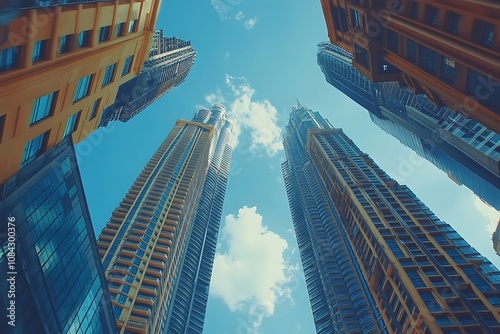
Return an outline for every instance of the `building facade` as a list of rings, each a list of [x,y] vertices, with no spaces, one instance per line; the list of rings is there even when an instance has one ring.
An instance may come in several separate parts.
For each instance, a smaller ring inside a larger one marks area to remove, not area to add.
[[[126,122],[143,110],[152,103],[183,82],[186,78],[194,62],[196,54],[189,41],[184,41],[174,37],[163,37],[163,30],[157,30],[152,41],[149,57],[146,61],[140,74],[120,86],[114,103],[105,109],[100,124],[105,127],[109,121],[117,120]]]
[[[462,333],[496,333],[500,331],[500,271],[455,232],[452,227],[439,219],[405,186],[399,184],[388,176],[339,129],[334,128],[316,112],[299,105],[292,111],[284,142],[287,159],[282,165],[288,197],[315,321],[317,333]]]
[[[140,73],[144,62],[148,57],[161,0],[79,1],[45,1],[31,0],[22,2],[16,10],[16,16],[0,27],[0,104],[2,108],[0,112],[0,182],[5,180],[38,156],[70,134],[76,144],[99,126],[103,110],[115,102],[119,87]]]
[[[327,81],[363,107],[368,110],[372,121],[385,131],[448,174],[450,178],[459,184],[464,184],[483,200],[500,211],[500,135],[475,121],[453,112],[446,107],[437,107],[423,95],[416,95],[405,88],[400,88],[397,82],[374,83],[360,73],[352,64],[352,56],[339,47],[328,43],[320,43],[317,59]]]
[[[202,329],[220,219],[232,152],[231,141],[232,122],[226,115],[224,105],[215,105],[209,110],[200,110],[191,121],[179,120],[117,208],[99,237],[98,244],[120,333],[201,333]]]
[[[400,0],[394,1],[372,0],[321,0],[330,42],[341,47],[354,55],[353,65],[364,75],[374,82],[397,81],[417,94],[424,93],[437,106],[447,106],[452,110],[472,118],[500,134],[500,39],[498,33],[500,26],[500,3],[484,0],[471,2],[463,0]]]
[[[106,282],[100,259],[71,139],[69,136],[53,148],[39,157],[14,176],[0,186],[0,214],[2,221],[0,228],[0,266],[3,273],[0,288],[2,295],[0,303],[4,312],[2,316],[0,327],[2,333],[82,333],[117,333],[116,323]]]

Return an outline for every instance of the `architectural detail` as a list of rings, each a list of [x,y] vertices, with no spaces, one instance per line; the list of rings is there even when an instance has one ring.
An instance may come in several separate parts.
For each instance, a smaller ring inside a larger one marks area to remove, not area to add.
[[[58,143],[67,135],[71,135],[75,143],[80,142],[98,127],[104,109],[114,103],[120,86],[140,73],[144,62],[148,57],[161,0],[102,1],[63,1],[55,0],[41,1],[27,0],[22,2],[15,18],[9,18],[9,23],[0,28],[0,102],[2,108],[0,112],[0,183],[13,175],[27,163]]]
[[[105,127],[109,121],[118,120],[126,122],[143,110],[152,103],[183,82],[187,76],[195,60],[196,53],[191,46],[191,42],[181,40],[175,37],[169,38],[163,36],[163,30],[157,30],[154,35],[149,56],[144,65],[140,74],[123,84],[119,87],[115,103],[105,109],[100,124]]]
[[[446,107],[436,107],[423,95],[416,95],[405,88],[400,88],[397,82],[373,83],[358,71],[352,64],[352,56],[339,47],[328,43],[320,43],[317,59],[327,81],[370,112],[370,117],[374,123],[444,171],[456,182],[466,186],[482,199],[500,211],[500,139],[500,135],[473,120],[453,112]]]
[[[455,0],[401,0],[395,1],[373,0],[321,0],[330,42],[354,55],[353,64],[364,75],[374,82],[391,81],[398,81],[417,94],[425,93],[431,101],[439,106],[445,106],[465,116],[472,118],[500,134],[500,39],[497,34],[500,29],[500,6],[497,2],[484,0],[477,1]]]
[[[120,333],[158,333],[162,331],[169,333],[202,333],[210,279],[232,150],[231,143],[232,122],[226,115],[224,105],[214,105],[211,110],[201,109],[191,121],[179,120],[115,211],[99,237],[98,243]]]
[[[2,317],[2,333],[98,333],[109,334],[116,333],[116,323],[106,282],[99,255],[81,180],[71,139],[67,137],[49,151],[40,156],[0,186],[0,216],[3,221],[0,225],[0,267],[3,272],[0,287],[0,304],[3,310],[7,310]],[[14,302],[14,319],[7,317],[12,301]],[[7,325],[12,319],[15,326]],[[10,282],[7,278],[14,278]]]
[[[317,113],[299,104],[293,109],[284,139],[284,145],[287,159],[282,166],[290,206],[315,321],[317,333],[462,333],[495,333],[500,331],[500,271],[474,249],[449,225],[439,219],[405,186],[399,184],[388,176],[339,129],[335,128]]]

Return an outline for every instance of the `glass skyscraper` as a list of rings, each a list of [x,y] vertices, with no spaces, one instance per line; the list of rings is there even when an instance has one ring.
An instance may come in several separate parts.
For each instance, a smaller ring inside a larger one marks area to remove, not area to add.
[[[72,143],[69,135],[64,140],[29,164],[0,186],[0,216],[2,220],[0,227],[0,268],[2,272],[2,279],[0,283],[1,304],[3,312],[0,328],[0,333],[89,333],[116,333],[116,322],[112,312],[112,306],[99,256]],[[10,318],[5,315],[15,315]]]
[[[352,64],[352,56],[339,47],[328,43],[320,43],[317,60],[328,82],[369,111],[370,117],[375,124],[445,172],[456,182],[466,186],[482,199],[500,211],[500,134],[488,129],[473,119],[469,119],[445,107],[436,107],[423,95],[416,95],[399,86],[397,82],[373,83],[356,69]]]
[[[145,62],[141,72],[136,76],[120,86],[117,93],[115,102],[104,110],[100,125],[105,126],[111,121],[118,121],[126,122],[146,108],[148,106],[180,84],[185,80],[194,63],[196,52],[192,47],[190,41],[184,41],[175,37],[163,37],[163,30],[156,30],[154,34],[148,58]]]
[[[180,119],[132,186],[129,192],[117,208],[99,237],[98,243],[120,333],[138,332],[143,333],[198,333],[202,332],[215,249],[232,151],[232,121],[227,117],[224,105],[215,105],[210,110],[204,109],[197,112],[191,121]]]
[[[284,139],[286,159],[282,166],[293,222],[295,229],[317,332],[322,333],[500,333],[500,271],[464,240],[451,226],[440,220],[404,185],[400,185],[383,171],[339,129],[335,128],[317,113],[299,104],[293,109]]]

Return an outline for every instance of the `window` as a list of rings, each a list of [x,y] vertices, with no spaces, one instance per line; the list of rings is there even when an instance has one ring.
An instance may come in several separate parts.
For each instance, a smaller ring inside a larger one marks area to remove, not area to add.
[[[355,45],[355,57],[356,61],[366,68],[369,69],[370,69],[370,67],[368,51],[365,49],[356,44]]]
[[[386,35],[387,41],[387,48],[391,51],[397,54],[398,52],[399,54],[399,35],[395,32],[391,30],[387,29],[386,33],[388,34]]]
[[[105,26],[100,28],[99,38],[98,40],[99,42],[103,42],[109,40],[110,36],[110,27],[112,26]]]
[[[339,12],[341,24],[341,29],[344,33],[349,31],[349,26],[347,20],[347,14],[344,8],[339,8]]]
[[[79,47],[86,47],[90,45],[90,38],[91,30],[86,30],[88,31],[83,31],[79,33],[78,38],[78,43]]]
[[[410,11],[410,17],[413,19],[417,19],[418,17],[419,8],[419,4],[416,2],[411,2]]]
[[[125,22],[121,23],[119,23],[117,27],[117,29],[116,36],[119,37],[123,36],[125,32]]]
[[[74,114],[69,117],[67,122],[66,127],[63,134],[63,138],[72,133],[77,129],[78,125],[78,123],[81,111],[78,112]]]
[[[479,35],[477,41],[480,44],[487,47],[491,47],[494,43],[496,29],[494,25],[480,20],[476,20],[475,27],[476,27],[475,31],[478,31]]]
[[[87,76],[80,79],[77,86],[74,97],[73,102],[75,102],[89,95],[93,79],[93,74]]]
[[[30,141],[26,144],[21,164],[21,168],[25,167],[29,163],[37,158],[45,149],[47,143],[48,137],[50,132],[48,131]]]
[[[466,92],[470,95],[478,100],[481,104],[485,105],[490,108],[498,114],[500,114],[500,110],[497,108],[500,104],[500,82],[492,80],[491,77],[482,74],[471,69],[469,69],[466,84]]]
[[[113,81],[114,76],[116,67],[116,63],[111,65],[110,65],[106,68],[102,85],[103,87],[107,85]]]
[[[72,35],[65,35],[61,37],[60,50],[60,54],[62,54],[66,53],[70,51],[71,43],[71,39]]]
[[[439,9],[433,6],[432,6],[428,5],[430,6],[426,6],[426,16],[425,14],[426,23],[430,25],[435,26],[438,24],[439,20]]]
[[[433,50],[429,48],[424,46],[420,46],[419,51],[419,62],[420,68],[432,75],[437,75],[440,62],[440,55],[436,52]]]
[[[361,27],[360,21],[360,17],[359,12],[355,10],[351,10],[351,14],[352,20],[353,25],[357,27]]]
[[[30,126],[52,115],[54,106],[55,106],[55,102],[57,98],[57,91],[52,93],[51,93],[36,99],[33,106],[32,114],[30,122]]]
[[[11,47],[6,49],[0,50],[0,72],[2,72],[15,68],[19,65],[19,61],[20,47]]]
[[[134,32],[136,31],[137,25],[137,19],[135,20],[133,20],[129,22],[129,33]]]
[[[0,116],[0,144],[2,141],[2,139],[5,127],[6,119],[6,114]]]
[[[448,31],[452,34],[457,35],[459,31],[461,19],[461,16],[453,12],[448,12],[446,16],[446,27]]]
[[[98,98],[94,103],[92,110],[90,114],[89,120],[91,120],[95,118],[100,106],[101,98]]]
[[[125,61],[124,67],[122,72],[122,76],[126,75],[126,74],[130,73],[133,60],[133,55],[130,55]]]
[[[35,43],[33,48],[32,57],[32,62],[34,63],[39,61],[45,59],[46,51],[47,44],[48,40],[40,40]]]
[[[456,72],[456,64],[454,60],[450,58],[446,57],[443,57],[443,59],[441,67],[441,76],[442,80],[450,84],[450,85],[454,85],[455,84]]]

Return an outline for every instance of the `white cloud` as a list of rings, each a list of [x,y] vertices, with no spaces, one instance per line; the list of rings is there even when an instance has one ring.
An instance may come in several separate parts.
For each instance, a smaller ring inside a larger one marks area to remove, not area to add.
[[[233,118],[235,125],[233,129],[233,144],[236,148],[239,142],[239,136],[243,130],[249,130],[251,133],[252,143],[249,149],[254,150],[261,147],[264,148],[269,156],[273,156],[279,151],[283,149],[281,139],[281,129],[277,124],[278,119],[277,114],[277,110],[266,98],[262,101],[252,101],[255,90],[248,84],[244,78],[235,78],[226,74],[226,83],[230,88],[234,94],[235,98],[228,107],[229,115]],[[235,80],[244,81],[238,85],[234,84]]]
[[[215,104],[218,103],[224,103],[225,101],[220,88],[217,88],[216,92],[205,95],[204,97],[206,101],[209,105],[210,107]]]
[[[228,57],[229,59],[230,53],[226,51],[224,55],[224,59],[225,61]]]
[[[221,20],[226,20],[230,18],[231,17],[230,13],[234,10],[234,8],[226,3],[226,2],[219,0],[211,0],[212,7],[215,9]]]
[[[244,17],[243,13],[241,12],[243,11],[240,11],[236,13],[234,17],[235,19],[239,21],[243,19]]]
[[[500,217],[500,213],[495,209],[481,201],[478,197],[474,195],[474,207],[476,208],[477,212],[481,214],[482,216],[486,218],[486,230],[491,233],[495,231]]]
[[[287,285],[297,268],[289,265],[283,255],[288,246],[286,241],[263,225],[262,216],[256,212],[258,208],[245,206],[240,208],[237,215],[228,215],[225,219],[225,225],[222,230],[222,242],[227,245],[227,251],[223,253],[217,252],[215,258],[210,290],[210,294],[222,298],[231,311],[243,311],[252,315],[254,330],[259,327],[265,317],[273,315],[277,303],[280,298],[286,296],[290,297],[290,289]]]
[[[244,26],[247,30],[248,30],[252,29],[255,24],[256,24],[257,20],[256,16],[255,18],[251,18],[245,21]]]

